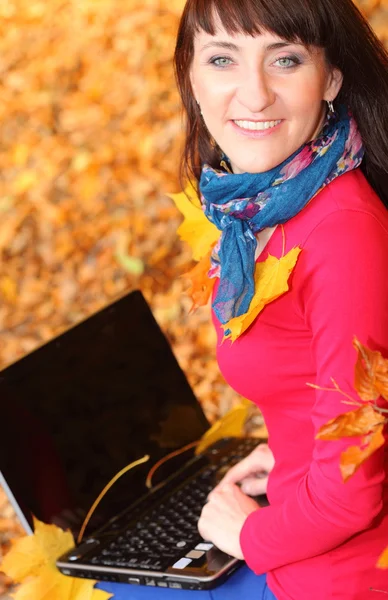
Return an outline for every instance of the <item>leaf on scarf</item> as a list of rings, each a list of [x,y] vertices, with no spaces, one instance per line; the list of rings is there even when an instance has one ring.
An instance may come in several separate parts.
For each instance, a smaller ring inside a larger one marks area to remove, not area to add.
[[[208,254],[209,248],[213,246],[220,236],[220,231],[208,220],[203,211],[201,205],[197,192],[190,182],[186,187],[184,191],[178,194],[167,194],[174,202],[176,206],[185,219],[178,229],[178,234],[181,239],[189,244],[192,250],[194,260],[198,261]]]
[[[56,567],[55,562],[61,555],[71,549],[74,545],[74,540],[72,534],[64,531],[54,525],[47,525],[35,519],[35,533],[15,541],[11,549],[4,559],[1,566],[2,570],[17,583],[21,584],[13,596],[14,600],[106,600],[112,596],[104,591],[94,589],[95,581],[72,578],[62,575]]]
[[[226,414],[217,421],[203,436],[196,449],[195,454],[198,455],[220,439],[226,437],[241,437],[244,433],[244,426],[249,414],[251,402],[243,398],[240,403],[234,407]]]
[[[362,447],[354,446],[349,447],[346,451],[341,454],[340,463],[340,468],[342,477],[345,483],[371,455],[385,443],[383,432],[384,425],[382,424],[376,427],[375,431],[364,438]]]
[[[267,304],[273,301],[288,291],[288,280],[291,273],[296,264],[301,248],[295,247],[286,255],[279,259],[271,255],[263,262],[256,263],[255,278],[255,293],[250,305],[249,310],[243,315],[233,318],[226,324],[222,326],[225,331],[229,330],[229,333],[224,336],[224,339],[230,339],[234,341],[249,327]]]
[[[317,439],[328,440],[336,440],[345,437],[350,437],[369,434],[374,428],[384,422],[384,416],[378,412],[374,410],[372,406],[368,404],[363,406],[359,409],[342,414],[327,423],[321,427],[317,435]]]
[[[375,400],[381,395],[388,401],[388,360],[383,358],[380,352],[371,350],[365,346],[355,337],[352,344],[358,353],[357,361],[355,371],[355,387],[358,394],[363,401]]]
[[[185,279],[189,280],[191,285],[188,292],[193,301],[193,304],[190,312],[195,311],[198,307],[206,305],[211,295],[215,282],[215,278],[208,278],[208,272],[211,266],[210,258],[214,244],[213,244],[208,254],[203,257],[192,270],[182,276]]]
[[[377,567],[383,569],[388,569],[388,546],[380,557],[378,563],[377,562]]]

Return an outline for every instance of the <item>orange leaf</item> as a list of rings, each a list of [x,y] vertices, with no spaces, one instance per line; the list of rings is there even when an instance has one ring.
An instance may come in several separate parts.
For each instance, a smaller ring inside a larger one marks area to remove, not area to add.
[[[355,337],[352,344],[358,352],[358,356],[355,371],[355,387],[358,394],[363,401],[375,400],[381,395],[388,401],[388,360],[383,358],[380,352],[371,350],[365,346]]]
[[[212,249],[203,257],[191,271],[182,276],[190,281],[191,286],[188,292],[194,302],[191,311],[195,311],[198,307],[206,305],[211,295],[215,282],[215,278],[210,279],[208,276],[208,272],[211,266],[210,260]],[[213,249],[214,244],[212,246]]]
[[[388,546],[380,557],[377,566],[382,569],[388,569]]]
[[[342,453],[340,461],[340,468],[343,479],[345,483],[371,455],[379,448],[384,445],[385,441],[383,430],[384,425],[382,424],[376,428],[374,432],[369,435],[365,438],[363,447],[353,446],[349,447],[346,451]]]
[[[373,409],[372,405],[368,404],[356,410],[342,414],[330,421],[321,427],[317,435],[317,439],[328,440],[336,440],[345,437],[350,437],[369,434],[373,428],[385,422],[383,415]]]

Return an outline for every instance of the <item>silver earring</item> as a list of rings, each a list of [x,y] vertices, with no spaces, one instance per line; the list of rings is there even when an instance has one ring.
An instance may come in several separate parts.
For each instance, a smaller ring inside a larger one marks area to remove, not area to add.
[[[330,113],[334,113],[335,112],[334,109],[333,102],[331,101],[327,101],[328,108]]]

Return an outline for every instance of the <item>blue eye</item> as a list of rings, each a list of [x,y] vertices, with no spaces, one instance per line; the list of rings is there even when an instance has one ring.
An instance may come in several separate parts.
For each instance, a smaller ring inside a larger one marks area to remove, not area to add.
[[[285,56],[287,57],[283,57],[276,60],[275,63],[280,63],[280,67],[286,69],[291,68],[299,64],[301,64],[301,62],[299,58],[295,56]]]
[[[218,67],[223,68],[229,66],[232,62],[232,61],[229,57],[225,56],[218,56],[210,59],[209,63],[213,64]]]

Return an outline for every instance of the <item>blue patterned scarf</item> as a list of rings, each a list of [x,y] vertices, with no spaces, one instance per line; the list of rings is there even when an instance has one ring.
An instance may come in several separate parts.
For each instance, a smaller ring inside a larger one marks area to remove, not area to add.
[[[205,164],[202,171],[200,182],[201,201],[205,215],[222,232],[220,240],[212,254],[212,267],[209,273],[210,277],[220,276],[220,283],[212,306],[220,323],[226,324],[230,319],[247,313],[254,294],[255,253],[257,245],[255,234],[266,228],[284,223],[299,213],[320,190],[338,176],[360,166],[364,153],[363,145],[355,120],[343,105],[338,112],[328,114],[323,127],[316,139],[305,144],[281,164],[267,172],[255,174],[234,174],[225,169],[214,169]]]

